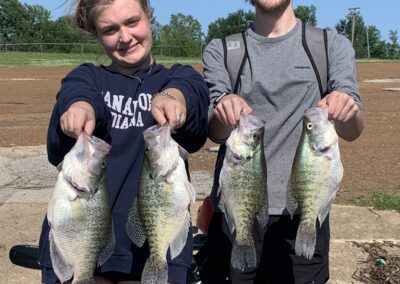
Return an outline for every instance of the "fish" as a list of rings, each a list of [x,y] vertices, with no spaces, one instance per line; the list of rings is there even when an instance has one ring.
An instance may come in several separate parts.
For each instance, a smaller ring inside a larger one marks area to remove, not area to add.
[[[303,118],[303,128],[301,137],[297,147],[288,184],[287,193],[287,202],[286,207],[292,217],[299,209],[300,220],[297,232],[295,244],[295,253],[299,256],[303,256],[307,259],[311,259],[314,255],[316,242],[316,223],[317,217],[321,226],[330,210],[333,201],[339,188],[343,175],[343,166],[340,158],[339,143],[339,139],[333,124],[328,118],[328,111],[327,107],[312,107],[305,111]]]
[[[265,229],[268,221],[267,169],[264,151],[264,134],[265,122],[261,119],[254,115],[248,114],[241,114],[239,123],[231,133],[226,142],[226,152],[220,174],[219,183],[218,196],[221,196],[219,206],[224,213],[232,236],[234,236],[231,257],[231,267],[241,270],[248,268],[254,268],[257,264],[257,259],[253,236],[253,231],[257,219],[261,229]]]
[[[115,241],[106,177],[106,163],[111,147],[108,143],[94,136],[90,136],[82,131],[74,145],[64,158],[47,210],[47,217],[50,228],[49,235],[51,261],[55,273],[59,279],[63,283],[71,279],[73,284],[94,283],[94,272],[96,267],[103,264],[111,255],[114,251]]]
[[[195,190],[188,178],[185,166],[185,160],[188,155],[187,151],[183,148],[171,137],[169,124],[157,124],[143,131],[144,145],[144,161],[139,184],[138,196],[134,200],[128,214],[128,219],[126,225],[127,234],[135,245],[141,248],[147,239],[150,252],[141,276],[141,283],[167,283],[168,276],[167,253],[169,249],[171,260],[178,256],[186,244],[191,222],[189,206],[195,202]]]

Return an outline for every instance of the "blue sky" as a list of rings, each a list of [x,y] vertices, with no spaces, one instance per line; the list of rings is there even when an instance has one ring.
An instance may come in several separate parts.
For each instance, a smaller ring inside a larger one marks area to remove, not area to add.
[[[334,27],[339,20],[345,18],[349,11],[349,7],[360,7],[359,11],[367,25],[375,25],[380,32],[383,39],[388,40],[389,30],[396,30],[400,36],[400,0],[384,0],[380,1],[372,0],[337,0],[333,1],[321,0],[293,0],[294,6],[301,5],[314,5],[317,9],[317,21],[319,27]],[[209,24],[217,19],[221,17],[226,17],[229,13],[237,11],[238,9],[251,10],[255,8],[243,0],[150,0],[152,6],[155,10],[155,16],[159,23],[168,25],[171,14],[182,13],[186,15],[191,15],[201,23],[204,32],[206,32]],[[68,13],[69,7],[74,1],[69,0],[67,4],[57,9],[65,0],[20,0],[21,3],[26,3],[32,5],[41,5],[50,11],[53,19],[57,19],[61,15]]]

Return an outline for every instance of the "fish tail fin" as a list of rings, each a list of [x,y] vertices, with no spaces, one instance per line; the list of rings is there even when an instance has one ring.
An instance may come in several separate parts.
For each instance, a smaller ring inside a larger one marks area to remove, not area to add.
[[[295,251],[296,255],[301,256],[303,256],[309,260],[313,257],[315,249],[316,241],[316,232],[315,225],[309,224],[301,224],[300,222],[297,233],[295,245]]]
[[[168,282],[168,268],[166,260],[165,261],[161,261],[151,258],[149,258],[146,262],[143,272],[142,271],[141,282],[143,284],[164,284]]]
[[[90,278],[88,279],[74,280],[73,278],[72,283],[73,284],[95,284],[95,282],[94,278]]]
[[[255,247],[254,242],[251,238],[251,243],[244,245],[240,245],[235,242],[233,245],[231,256],[231,263],[232,267],[243,271],[246,267],[251,268],[256,267],[257,260]]]

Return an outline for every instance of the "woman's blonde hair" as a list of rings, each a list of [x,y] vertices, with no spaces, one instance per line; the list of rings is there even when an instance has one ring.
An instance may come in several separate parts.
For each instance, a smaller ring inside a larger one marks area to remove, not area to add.
[[[116,0],[77,0],[75,12],[73,17],[76,25],[80,28],[88,32],[93,35],[96,35],[96,30],[95,21],[97,17],[99,11],[101,7],[112,4]],[[150,4],[148,0],[131,0],[134,1],[138,1],[141,7],[150,21],[151,18],[152,10]]]

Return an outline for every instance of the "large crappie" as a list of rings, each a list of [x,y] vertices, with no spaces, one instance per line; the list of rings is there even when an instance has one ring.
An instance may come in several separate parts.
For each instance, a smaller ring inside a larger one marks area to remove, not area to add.
[[[105,142],[93,136],[88,136],[84,131],[78,138],[76,143],[70,151],[65,155],[55,188],[51,199],[48,205],[47,216],[50,227],[49,239],[50,243],[50,253],[54,271],[62,283],[74,277],[72,283],[93,283],[93,276],[96,265],[100,265],[108,259],[114,250],[115,239],[112,224],[109,200],[109,195],[106,184],[105,164],[111,146]]]
[[[188,209],[189,204],[195,202],[195,191],[188,179],[184,161],[189,154],[172,139],[168,124],[152,126],[143,132],[145,147],[145,158],[140,180],[139,192],[129,212],[126,228],[127,232],[134,244],[141,247],[147,238],[150,252],[141,277],[141,283],[167,283],[168,276],[167,255],[168,248],[172,259],[179,255],[186,243],[190,225],[190,213]]]
[[[256,267],[257,260],[253,236],[254,224],[258,221],[262,229],[266,226],[268,218],[268,212],[267,183],[266,185],[267,173],[263,141],[265,122],[253,115],[247,114],[241,114],[239,125],[231,133],[226,143],[227,146],[223,164],[220,174],[220,181],[219,193],[221,196],[220,206],[225,215],[227,222],[232,234],[236,231],[231,256],[231,261],[232,267],[243,270],[247,267],[250,268]]]
[[[291,176],[288,184],[287,199],[287,208],[292,217],[298,207],[300,214],[300,223],[298,228],[295,246],[295,251],[297,255],[302,255],[308,259],[312,258],[315,250],[316,238],[316,220],[319,219],[320,224],[322,224],[329,212],[331,205],[339,187],[343,174],[343,169],[340,157],[338,141],[338,136],[333,125],[328,119],[328,112],[327,108],[320,108],[317,107],[308,109],[304,114],[303,123],[303,132],[298,146],[293,164]]]

